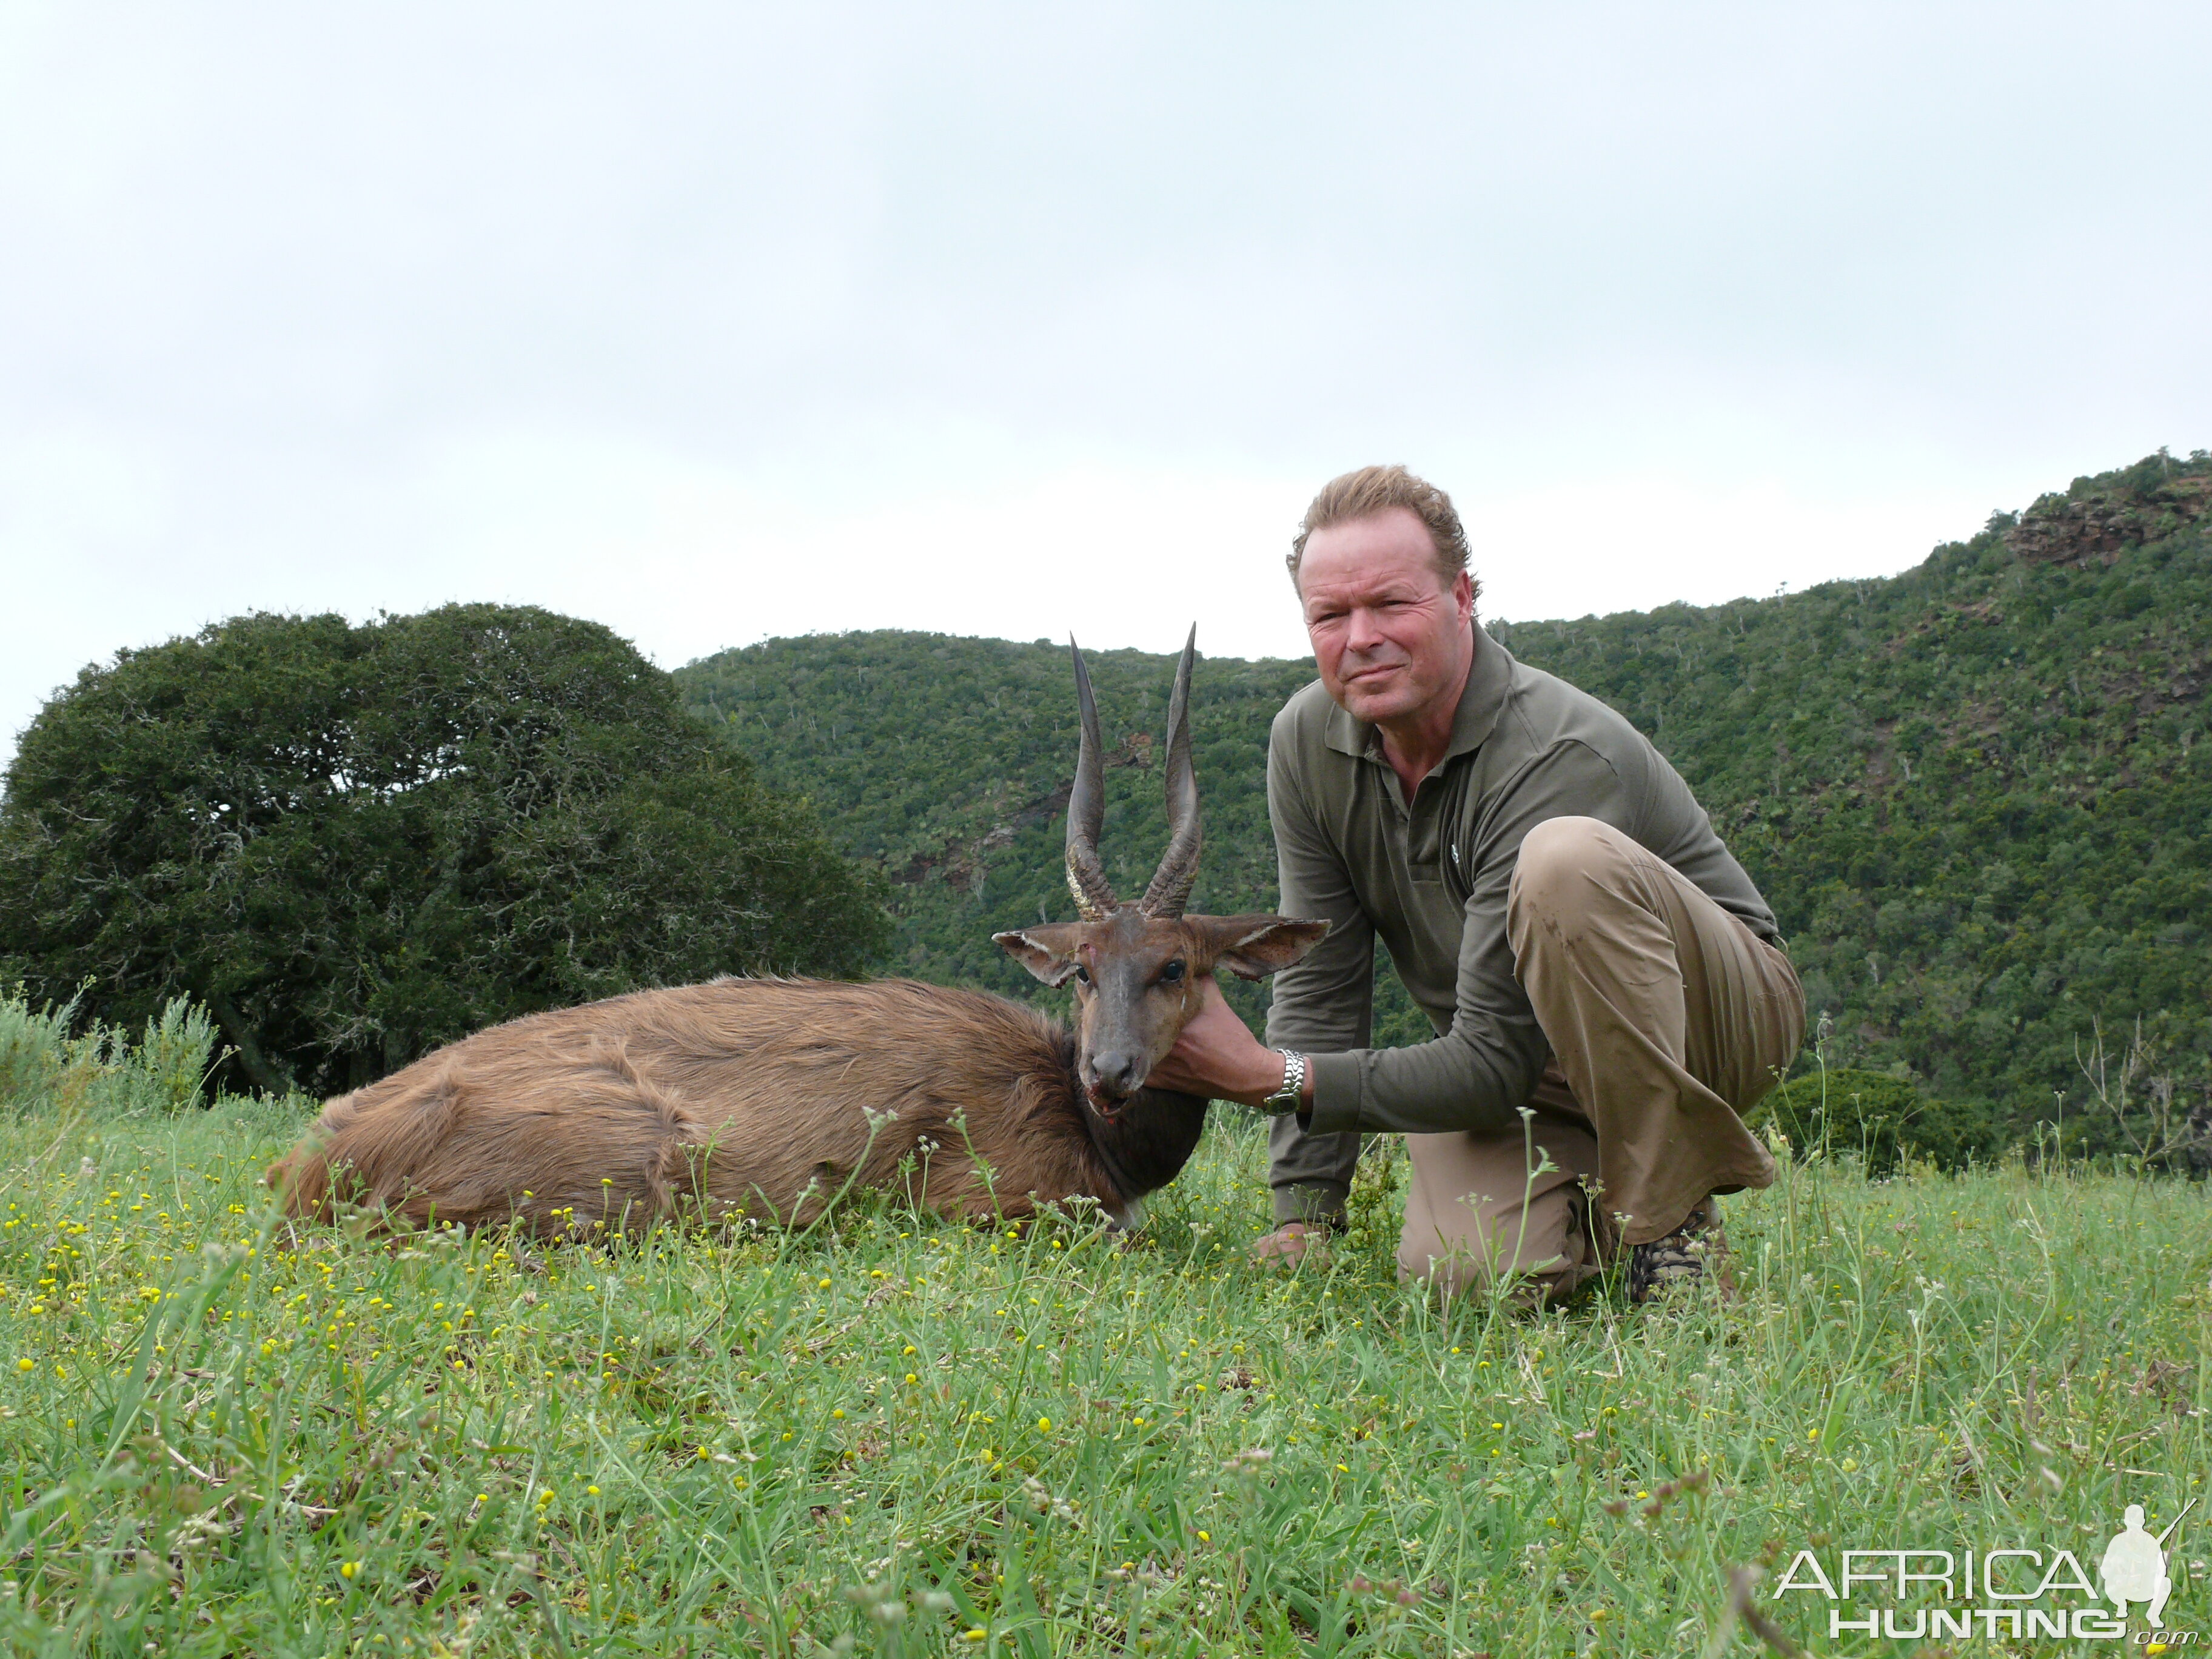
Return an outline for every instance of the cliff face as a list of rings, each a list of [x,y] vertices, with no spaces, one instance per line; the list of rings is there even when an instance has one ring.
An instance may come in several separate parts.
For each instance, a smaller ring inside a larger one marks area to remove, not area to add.
[[[2175,461],[2163,452],[2124,471],[2075,480],[2068,491],[2044,495],[2003,533],[2007,547],[2019,557],[2034,563],[2081,566],[2093,562],[2110,565],[2126,547],[2159,541],[2190,527],[2212,511],[2212,462],[2201,451],[2185,461]]]

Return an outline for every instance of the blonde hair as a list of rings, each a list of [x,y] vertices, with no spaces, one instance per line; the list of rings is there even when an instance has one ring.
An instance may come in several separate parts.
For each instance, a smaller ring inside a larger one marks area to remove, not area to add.
[[[1285,562],[1295,586],[1309,538],[1314,532],[1400,508],[1412,512],[1427,529],[1434,551],[1436,571],[1447,581],[1466,572],[1478,598],[1481,586],[1470,570],[1470,550],[1462,522],[1447,493],[1397,465],[1368,466],[1340,475],[1324,486],[1309,507]]]

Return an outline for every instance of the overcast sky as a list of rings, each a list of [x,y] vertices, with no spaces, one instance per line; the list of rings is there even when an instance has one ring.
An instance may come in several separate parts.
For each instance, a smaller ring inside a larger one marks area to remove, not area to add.
[[[456,599],[531,602],[607,621],[667,665],[772,635],[891,626],[1168,649],[1193,617],[1216,654],[1304,653],[1280,554],[1313,489],[1349,465],[1402,459],[1454,492],[1470,525],[1490,614],[1526,618],[1723,599],[1901,568],[2078,473],[2212,442],[2212,9],[2201,4],[1704,4],[651,5],[106,6],[0,2],[0,749],[81,665],[250,609],[405,611]]]

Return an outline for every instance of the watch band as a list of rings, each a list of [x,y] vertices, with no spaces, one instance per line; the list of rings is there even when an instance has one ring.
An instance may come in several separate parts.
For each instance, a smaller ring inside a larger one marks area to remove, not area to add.
[[[1295,1050],[1278,1049],[1285,1062],[1282,1085],[1262,1102],[1261,1109],[1271,1115],[1279,1115],[1297,1110],[1303,1103],[1303,1092],[1308,1069],[1306,1057]]]

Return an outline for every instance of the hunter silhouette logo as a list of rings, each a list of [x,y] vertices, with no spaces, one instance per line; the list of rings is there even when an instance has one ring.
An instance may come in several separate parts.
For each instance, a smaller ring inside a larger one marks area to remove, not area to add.
[[[2124,1620],[2132,1602],[2147,1602],[2146,1619],[2150,1627],[2157,1629],[2172,1587],[2163,1546],[2197,1501],[2193,1497],[2166,1529],[2154,1538],[2145,1528],[2143,1507],[2130,1504],[2124,1512],[2124,1530],[2112,1538],[2100,1565],[2100,1576],[2107,1595]]]

